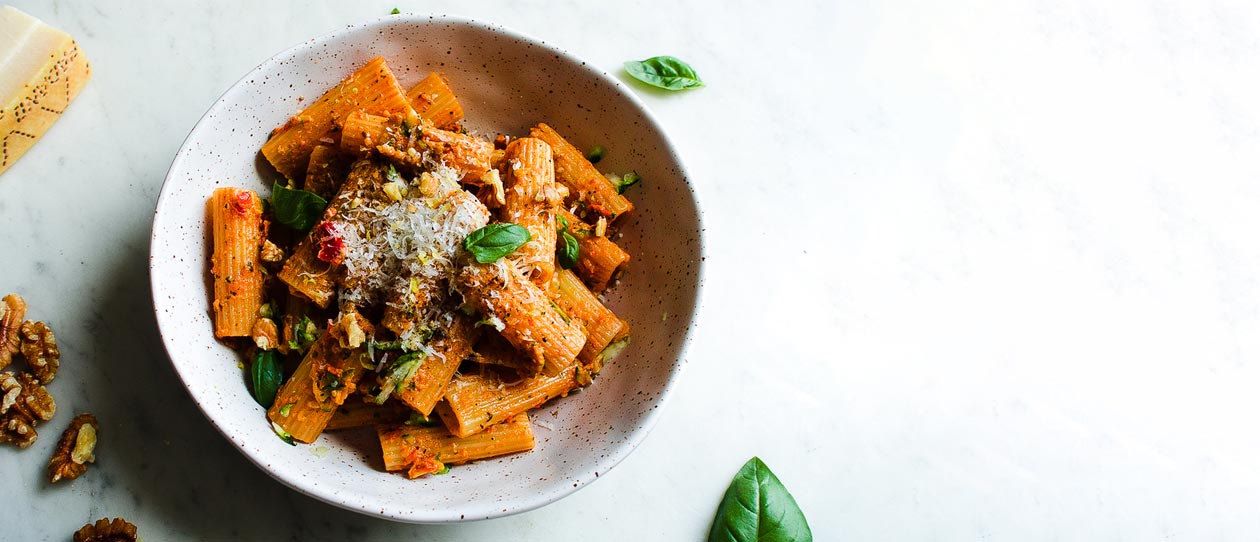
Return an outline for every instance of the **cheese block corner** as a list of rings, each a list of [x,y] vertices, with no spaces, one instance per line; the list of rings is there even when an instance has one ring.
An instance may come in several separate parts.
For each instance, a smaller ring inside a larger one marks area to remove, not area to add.
[[[90,78],[90,65],[72,37],[11,6],[2,6],[0,10],[0,175],[36,143],[65,110]]]

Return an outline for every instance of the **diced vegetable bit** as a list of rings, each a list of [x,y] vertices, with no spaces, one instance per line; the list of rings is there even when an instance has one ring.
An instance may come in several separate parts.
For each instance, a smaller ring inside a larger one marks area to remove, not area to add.
[[[403,423],[408,426],[431,427],[437,426],[443,423],[436,413],[433,413],[426,417],[426,416],[418,412],[412,412],[408,420]]]
[[[605,175],[616,190],[618,194],[623,194],[629,187],[641,182],[641,177],[635,172],[630,172],[623,175],[609,174]]]
[[[396,15],[401,13],[399,9],[396,7],[392,9],[390,13],[392,15]]]
[[[605,153],[605,148],[599,145],[596,145],[589,150],[585,155],[588,161],[589,161],[593,164],[598,163],[604,157]]]
[[[289,433],[276,423],[273,421],[271,424],[273,431],[279,438],[287,443],[292,446],[296,446],[294,439],[290,433]]]

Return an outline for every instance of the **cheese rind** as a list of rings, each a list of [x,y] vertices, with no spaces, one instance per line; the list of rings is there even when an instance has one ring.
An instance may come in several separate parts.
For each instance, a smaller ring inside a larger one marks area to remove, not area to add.
[[[0,45],[0,93],[0,133],[0,175],[30,149],[61,115],[90,78],[90,65],[73,38],[12,7],[2,7],[0,11],[0,35],[5,38]]]

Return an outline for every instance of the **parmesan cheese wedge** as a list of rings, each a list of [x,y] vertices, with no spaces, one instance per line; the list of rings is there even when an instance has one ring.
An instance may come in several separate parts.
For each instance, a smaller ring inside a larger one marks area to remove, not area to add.
[[[31,147],[61,115],[91,77],[88,60],[70,36],[13,7],[0,7],[0,175]]]

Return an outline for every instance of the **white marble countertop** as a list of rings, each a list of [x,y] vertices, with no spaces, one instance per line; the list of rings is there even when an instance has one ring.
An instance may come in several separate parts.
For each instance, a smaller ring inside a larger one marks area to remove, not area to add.
[[[451,526],[401,526],[339,510],[288,490],[243,459],[188,401],[159,345],[148,289],[147,252],[152,210],[170,159],[202,112],[245,71],[290,44],[395,8],[390,2],[113,2],[16,0],[16,6],[74,34],[95,67],[93,80],[62,120],[0,182],[0,291],[25,294],[34,317],[52,322],[62,343],[63,371],[52,386],[60,411],[31,450],[0,449],[0,540],[64,540],[88,520],[121,515],[138,524],[145,540],[702,540],[728,479],[747,457],[760,455],[795,494],[820,540],[1256,540],[1260,499],[1260,280],[1260,8],[1245,2],[926,2],[706,3],[397,2],[403,11],[459,14],[494,21],[545,39],[612,71],[626,60],[668,53],[691,61],[709,85],[702,90],[669,96],[644,95],[687,159],[705,209],[709,252],[706,301],[685,374],[659,424],[636,453],[593,485],[541,510],[498,520]],[[93,411],[104,423],[98,463],[82,479],[52,487],[44,479],[44,465],[59,432],[78,411]]]

